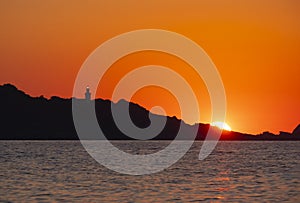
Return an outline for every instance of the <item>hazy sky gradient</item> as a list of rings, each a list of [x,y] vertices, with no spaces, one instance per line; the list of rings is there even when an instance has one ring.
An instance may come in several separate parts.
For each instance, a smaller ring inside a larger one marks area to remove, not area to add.
[[[300,121],[300,86],[299,82],[300,70],[300,1],[295,0],[237,1],[177,1],[173,0],[157,1],[82,1],[78,0],[66,1],[55,0],[31,1],[1,0],[0,5],[0,70],[0,84],[7,83],[13,83],[19,88],[34,96],[44,95],[48,97],[52,95],[58,95],[64,97],[71,97],[73,85],[76,75],[82,63],[93,50],[103,42],[119,34],[137,29],[153,28],[170,30],[185,35],[199,44],[208,54],[216,65],[222,77],[227,95],[228,107],[227,121],[233,130],[252,133],[258,133],[268,129],[275,133],[279,130],[292,131]],[[175,70],[183,69],[184,64],[169,56],[152,53],[145,53],[126,57],[114,64],[111,76],[102,83],[107,86],[107,90],[99,92],[98,97],[109,98],[109,91],[121,75],[116,72],[122,67],[128,70],[136,65],[146,65],[154,59],[157,64],[173,65]],[[161,103],[169,114],[178,116],[178,108],[170,95],[162,90],[150,88],[136,94],[133,100],[148,108],[157,103]],[[193,87],[204,100],[200,102],[203,115],[202,122],[209,122],[209,98],[204,86],[200,84]],[[150,99],[158,93],[162,99],[155,100]],[[171,98],[170,103],[166,102],[167,98]]]

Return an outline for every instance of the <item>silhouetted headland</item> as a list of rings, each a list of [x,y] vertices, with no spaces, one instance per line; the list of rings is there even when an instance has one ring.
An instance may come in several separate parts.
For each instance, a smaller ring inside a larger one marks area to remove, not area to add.
[[[72,115],[72,98],[66,99],[55,96],[47,99],[42,96],[38,97],[33,97],[19,90],[14,86],[10,84],[5,84],[0,86],[0,123],[1,121],[0,136],[0,140],[77,140],[78,138],[74,125]],[[112,116],[111,109],[111,105],[115,105],[120,108],[129,102],[121,99],[118,103],[113,103],[109,100],[95,99],[95,106],[98,122],[107,139],[112,140],[133,140],[124,134],[117,128]],[[267,132],[257,135],[253,135],[230,131],[222,131],[221,140],[300,140],[300,125],[298,125],[292,133],[282,132],[278,134],[274,134]],[[149,115],[149,111],[139,105],[130,102],[129,105],[129,114],[134,124],[140,128],[144,128],[150,125]],[[158,140],[173,140],[177,134],[181,121],[175,117],[167,117],[164,129],[153,139]],[[204,140],[210,126],[209,124],[201,124],[189,125],[184,123],[184,129],[188,139],[190,131],[198,128],[196,140]],[[76,99],[79,102],[84,99]],[[215,126],[213,130],[218,130]],[[158,117],[159,115],[154,115]]]

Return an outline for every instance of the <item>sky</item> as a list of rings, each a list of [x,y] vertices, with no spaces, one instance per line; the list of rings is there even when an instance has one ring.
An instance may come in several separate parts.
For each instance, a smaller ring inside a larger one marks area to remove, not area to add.
[[[160,0],[146,1],[115,1],[45,0],[41,1],[35,0],[1,0],[0,5],[0,84],[11,83],[33,96],[43,95],[48,98],[54,95],[68,98],[72,96],[74,81],[81,66],[87,57],[100,45],[111,38],[123,33],[139,29],[164,29],[184,35],[200,45],[210,57],[218,69],[222,79],[226,93],[227,103],[227,112],[226,121],[234,131],[250,133],[260,133],[266,130],[277,134],[279,130],[291,132],[300,122],[300,86],[299,82],[300,68],[300,2],[296,0],[273,0],[225,1],[221,0],[199,1]],[[100,83],[102,88],[98,88],[96,97],[109,99],[116,83],[129,71],[140,66],[152,64],[163,65],[168,67],[189,79],[193,89],[197,95],[201,113],[199,121],[193,121],[183,117],[188,123],[198,122],[209,123],[211,114],[209,94],[202,80],[197,77],[185,62],[171,55],[153,51],[146,51],[128,55],[114,63]],[[181,117],[179,105],[172,93],[157,87],[146,87],[135,93],[131,100],[149,109],[157,105],[163,106],[167,115]],[[96,90],[90,89],[95,94]]]

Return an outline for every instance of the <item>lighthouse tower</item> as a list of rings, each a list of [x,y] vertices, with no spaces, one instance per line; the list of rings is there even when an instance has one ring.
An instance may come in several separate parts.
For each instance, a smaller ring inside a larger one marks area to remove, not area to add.
[[[91,100],[91,95],[89,86],[86,87],[85,98],[87,100]]]

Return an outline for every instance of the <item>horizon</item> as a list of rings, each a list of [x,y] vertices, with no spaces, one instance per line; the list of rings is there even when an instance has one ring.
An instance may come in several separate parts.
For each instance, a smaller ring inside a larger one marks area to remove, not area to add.
[[[234,129],[232,129],[228,130],[223,128],[218,125],[214,124],[214,122],[206,123],[201,122],[195,123],[190,123],[184,122],[186,121],[182,119],[177,117],[176,115],[168,115],[162,114],[158,112],[154,112],[139,104],[140,103],[135,103],[133,102],[122,98],[117,101],[113,101],[109,99],[97,98],[93,98],[95,99],[90,99],[95,101],[98,100],[104,100],[112,102],[115,104],[119,103],[119,102],[123,101],[137,105],[140,107],[145,109],[149,112],[156,115],[165,116],[170,118],[174,117],[178,120],[182,121],[186,124],[191,126],[200,124],[207,125],[208,125],[219,128],[226,131],[235,132],[244,134],[248,134],[256,136],[262,135],[264,133],[271,133],[275,135],[279,135],[282,131],[284,133],[288,133],[292,134],[295,129],[299,128],[300,124],[299,122],[297,125],[291,130],[293,131],[287,131],[281,130],[277,132],[272,132],[268,130],[254,134],[246,132],[238,131],[237,131]],[[49,97],[45,97],[44,95],[34,96],[33,96],[29,94],[25,91],[21,89],[20,89],[15,85],[10,83],[6,83],[4,84],[0,84],[0,86],[2,86],[9,85],[14,87],[19,91],[23,92],[33,98],[38,98],[42,97],[48,100],[48,101],[52,99],[52,97],[57,97],[61,99],[72,100],[72,99],[85,100],[84,96],[80,97],[61,97],[57,95],[52,95]]]
[[[1,2],[0,22],[3,27],[0,39],[2,44],[0,48],[0,83],[11,83],[33,96],[43,95],[47,97],[54,95],[61,97],[71,97],[75,78],[79,69],[89,54],[97,47],[105,41],[117,35],[137,29],[154,28],[173,31],[186,36],[200,45],[210,57],[215,64],[223,81],[227,99],[227,112],[226,121],[234,131],[256,134],[266,131],[274,133],[281,131],[291,132],[299,122],[300,109],[299,105],[300,101],[298,78],[300,74],[300,60],[298,56],[300,49],[300,14],[298,10],[300,3],[296,1],[269,1],[225,2],[218,0],[212,2],[204,2],[158,1],[138,3],[133,2],[91,2],[87,4],[80,1],[65,2],[55,1]],[[173,115],[190,123],[210,123],[211,109],[209,94],[204,83],[200,77],[195,77],[191,68],[187,63],[172,55],[153,51],[144,51],[127,55],[114,63],[99,84],[99,88],[91,87],[97,98],[110,99],[115,85],[128,72],[140,66],[152,64],[166,66],[188,79],[199,101],[200,119],[194,121],[193,116],[181,117],[178,103],[172,94],[164,89],[155,87],[142,88],[134,94],[132,98],[122,98],[138,104],[148,109],[158,105],[163,107],[167,115]]]

